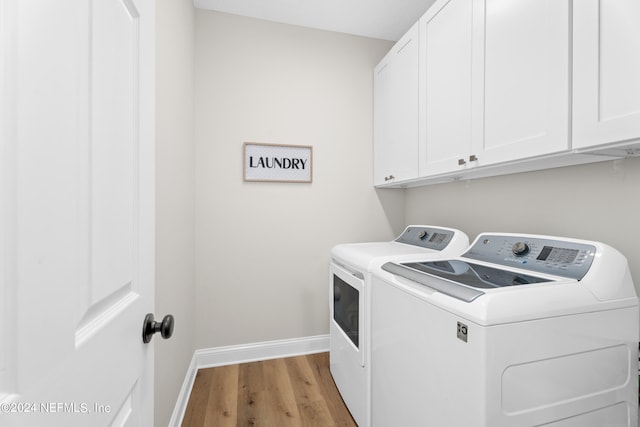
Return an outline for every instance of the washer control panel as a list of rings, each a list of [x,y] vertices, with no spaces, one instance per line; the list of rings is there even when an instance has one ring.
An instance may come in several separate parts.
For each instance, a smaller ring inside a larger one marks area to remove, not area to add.
[[[440,251],[446,248],[451,241],[454,235],[454,231],[432,227],[414,226],[409,226],[404,231],[395,241],[402,243]]]
[[[593,244],[559,239],[552,239],[544,237],[490,234],[481,234],[462,257],[533,271],[566,277],[581,280],[590,268],[597,250]]]

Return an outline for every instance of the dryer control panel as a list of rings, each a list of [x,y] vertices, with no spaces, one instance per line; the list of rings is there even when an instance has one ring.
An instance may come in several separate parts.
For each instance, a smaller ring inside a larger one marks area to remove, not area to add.
[[[580,280],[584,277],[590,268],[597,250],[595,245],[584,242],[579,242],[572,240],[551,239],[546,237],[527,235],[495,234],[483,234],[479,235],[473,244],[462,257],[508,266]]]
[[[433,227],[415,226],[409,226],[404,231],[395,241],[401,243],[417,246],[440,251],[446,248],[452,239],[455,233],[454,231],[450,230]]]

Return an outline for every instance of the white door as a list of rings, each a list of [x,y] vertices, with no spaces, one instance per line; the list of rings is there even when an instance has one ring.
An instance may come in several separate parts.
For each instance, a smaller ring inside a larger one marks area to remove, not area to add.
[[[640,138],[640,0],[621,0],[609,1],[583,0],[574,3],[573,56],[573,117],[572,148],[583,148],[608,143],[615,143]]]
[[[424,41],[420,48],[421,58],[423,62],[420,77],[425,89],[421,91],[423,117],[421,133],[420,175],[425,176],[466,169],[471,147],[472,127],[472,64],[473,8],[474,2],[467,0],[452,0],[438,4],[439,9],[430,10],[420,21],[422,37]]]
[[[0,336],[0,426],[62,426],[153,425],[153,347],[142,342],[142,324],[145,314],[153,311],[154,145],[154,12],[152,0],[3,0],[0,4]]]
[[[484,21],[484,75],[482,84],[484,109],[481,117],[482,138],[476,142],[472,154],[476,154],[480,163],[484,165],[548,154],[569,149],[569,70],[570,2],[566,0],[527,0],[519,1],[497,0],[485,0]]]
[[[393,55],[391,52],[374,68],[373,87],[373,172],[374,185],[382,185],[389,182],[391,174],[398,172],[393,171],[394,164],[393,159],[389,157],[392,149],[392,144],[390,141],[392,133],[392,120],[391,116],[392,108],[391,100],[392,82],[392,76],[391,65]]]
[[[419,108],[418,39],[418,26],[416,23],[395,45],[374,71],[374,185],[382,185],[412,179],[418,177],[418,130]]]

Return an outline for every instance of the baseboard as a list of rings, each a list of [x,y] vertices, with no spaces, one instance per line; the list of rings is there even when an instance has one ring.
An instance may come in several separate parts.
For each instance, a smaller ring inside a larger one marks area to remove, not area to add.
[[[168,424],[168,427],[180,427],[185,413],[190,395],[198,369],[197,364],[197,359],[194,354],[191,361],[177,399],[172,415]]]
[[[205,349],[199,349],[195,351],[181,388],[169,425],[171,427],[177,427],[181,425],[198,369],[272,359],[324,352],[329,350],[329,335],[316,336],[229,346]]]

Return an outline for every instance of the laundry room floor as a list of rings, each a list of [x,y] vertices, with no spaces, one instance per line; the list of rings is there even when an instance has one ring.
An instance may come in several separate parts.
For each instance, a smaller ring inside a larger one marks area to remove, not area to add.
[[[183,427],[226,426],[315,426],[329,427],[334,426],[357,427],[340,396],[329,370],[329,352],[309,355],[276,359],[219,367],[200,369],[197,374],[182,424]]]

